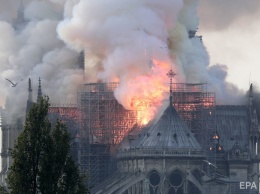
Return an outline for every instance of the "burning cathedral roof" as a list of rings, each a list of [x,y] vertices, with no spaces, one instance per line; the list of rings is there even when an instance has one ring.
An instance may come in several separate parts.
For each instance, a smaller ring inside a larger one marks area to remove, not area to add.
[[[142,129],[140,133],[137,134],[133,141],[130,140],[129,145],[130,148],[154,148],[159,149],[157,148],[180,149],[193,149],[198,150],[202,149],[200,145],[184,121],[182,120],[174,107],[170,101],[169,105],[166,109],[163,114],[158,121],[145,128]]]

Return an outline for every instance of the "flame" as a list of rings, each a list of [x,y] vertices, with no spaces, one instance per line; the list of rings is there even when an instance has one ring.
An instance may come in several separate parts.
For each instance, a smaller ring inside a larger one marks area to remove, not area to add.
[[[145,115],[142,113],[147,113],[148,111],[147,112],[143,111],[137,111],[137,117],[139,125],[143,126],[147,124],[148,124],[148,123],[151,119],[150,120],[151,116],[149,115]]]
[[[162,100],[166,98],[166,94],[169,90],[168,86],[164,83],[168,83],[168,78],[166,75],[169,70],[169,63],[161,62],[156,61],[156,66],[154,66],[149,73],[135,77],[135,78],[128,81],[123,87],[127,88],[127,92],[123,96],[122,104],[128,109],[133,110],[137,110],[138,118],[140,125],[145,125],[154,118],[158,108],[162,105]]]
[[[145,125],[149,123],[148,122],[147,118],[144,118],[143,120],[142,118],[141,125]]]

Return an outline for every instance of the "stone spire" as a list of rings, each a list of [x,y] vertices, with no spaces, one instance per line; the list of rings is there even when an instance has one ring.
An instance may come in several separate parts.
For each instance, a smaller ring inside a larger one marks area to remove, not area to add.
[[[32,94],[32,90],[33,92],[31,85],[31,80],[29,77],[28,86],[28,93],[29,93],[27,102],[26,115],[27,116],[30,109],[33,103]]]
[[[252,106],[253,104],[253,85],[251,82],[249,92],[249,105]]]
[[[31,85],[31,80],[29,77],[28,88],[29,96],[28,97],[28,101],[31,101],[32,103],[32,90],[33,92]]]
[[[41,84],[41,80],[39,76],[39,82],[38,91],[37,102],[38,104],[42,96]]]

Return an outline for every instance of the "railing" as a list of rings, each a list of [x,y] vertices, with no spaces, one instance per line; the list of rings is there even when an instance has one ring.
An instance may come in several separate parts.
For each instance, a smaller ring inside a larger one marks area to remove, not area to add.
[[[250,160],[251,158],[250,154],[243,154],[235,155],[237,154],[231,155],[229,153],[227,159],[230,160]]]
[[[203,157],[205,153],[204,152],[203,150],[185,149],[153,149],[149,148],[143,149],[133,148],[135,149],[130,149],[120,150],[117,155],[117,158],[134,157],[181,157],[185,156],[190,157]]]

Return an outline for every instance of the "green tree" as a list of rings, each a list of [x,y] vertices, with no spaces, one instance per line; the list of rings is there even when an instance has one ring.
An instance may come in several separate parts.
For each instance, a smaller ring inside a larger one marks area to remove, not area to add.
[[[80,194],[89,193],[89,192],[84,183],[84,177],[80,175],[77,165],[74,162],[70,155],[70,137],[66,129],[65,125],[58,121],[52,129],[48,116],[49,100],[47,97],[41,99],[39,103],[34,103],[25,122],[25,126],[24,129],[19,136],[12,152],[13,162],[9,170],[7,181],[12,194],[34,194],[38,193],[45,194]]]

